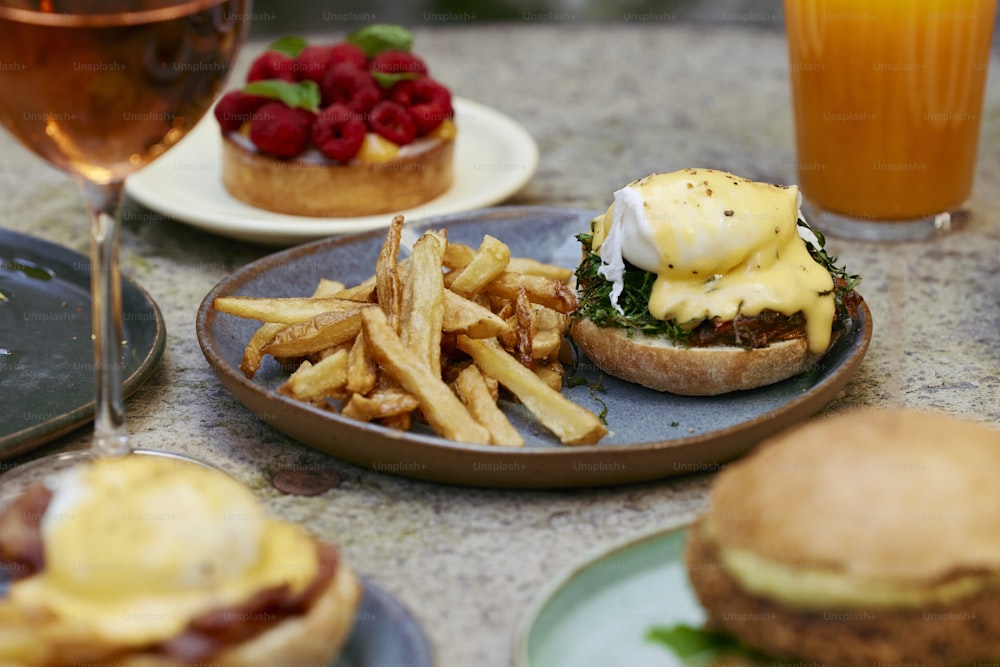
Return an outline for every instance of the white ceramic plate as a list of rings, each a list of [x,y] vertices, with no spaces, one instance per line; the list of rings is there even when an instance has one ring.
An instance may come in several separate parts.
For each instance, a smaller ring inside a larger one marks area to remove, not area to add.
[[[345,218],[319,218],[285,215],[250,206],[231,196],[221,183],[221,143],[216,120],[209,114],[170,152],[127,180],[126,193],[146,207],[180,221],[217,234],[242,240],[273,245],[291,245],[328,236],[355,233],[388,226],[393,214]],[[501,202],[516,193],[530,180],[538,165],[538,145],[524,128],[511,118],[482,104],[456,97],[454,104],[458,131],[455,150],[454,183],[443,195],[420,206],[401,211],[411,222],[422,218],[484,207]]]

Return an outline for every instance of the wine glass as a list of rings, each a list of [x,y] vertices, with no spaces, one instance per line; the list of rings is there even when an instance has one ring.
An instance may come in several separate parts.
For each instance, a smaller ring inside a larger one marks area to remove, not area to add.
[[[75,179],[90,217],[91,243],[90,247],[95,383],[94,436],[89,450],[44,457],[0,475],[0,508],[29,484],[53,472],[93,458],[120,456],[132,453],[126,428],[122,383],[122,321],[119,264],[119,211],[125,178],[175,145],[203,116],[222,87],[247,33],[252,0],[0,0],[0,123],[25,146]]]

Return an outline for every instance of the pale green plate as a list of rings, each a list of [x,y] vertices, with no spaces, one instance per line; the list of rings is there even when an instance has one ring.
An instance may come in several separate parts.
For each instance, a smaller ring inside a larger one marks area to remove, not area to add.
[[[561,575],[537,597],[515,634],[512,659],[513,667],[675,667],[683,664],[665,647],[647,640],[644,635],[651,626],[682,623],[699,625],[705,616],[689,586],[682,556],[688,530],[674,527],[632,538],[584,560]]]

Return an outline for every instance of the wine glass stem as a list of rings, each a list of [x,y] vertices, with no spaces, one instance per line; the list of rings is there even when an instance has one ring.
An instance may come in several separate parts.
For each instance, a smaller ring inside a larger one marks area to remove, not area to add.
[[[94,458],[120,456],[131,452],[125,421],[122,376],[124,342],[119,262],[119,211],[122,194],[123,182],[118,181],[107,184],[97,184],[81,177],[77,182],[86,202],[91,224],[91,246],[92,328],[96,393],[94,431],[91,452]]]

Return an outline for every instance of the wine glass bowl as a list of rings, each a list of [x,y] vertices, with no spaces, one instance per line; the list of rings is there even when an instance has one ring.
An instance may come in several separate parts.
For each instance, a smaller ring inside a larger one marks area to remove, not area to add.
[[[125,421],[122,389],[122,316],[118,259],[119,213],[124,180],[182,139],[206,113],[222,87],[247,34],[251,0],[0,0],[0,123],[28,149],[74,178],[87,206],[90,219],[95,392],[94,437],[89,451],[63,453],[39,459],[0,475],[0,503],[43,475],[93,457],[126,455],[131,452]]]
[[[191,129],[212,103],[246,34],[247,0],[199,0],[147,2],[126,1],[86,2],[71,0],[56,3],[62,14],[13,8],[11,0],[0,0],[0,84],[5,92],[0,107],[0,122],[23,144],[56,167],[99,184],[120,181],[166,151]],[[95,6],[112,13],[92,13]]]

